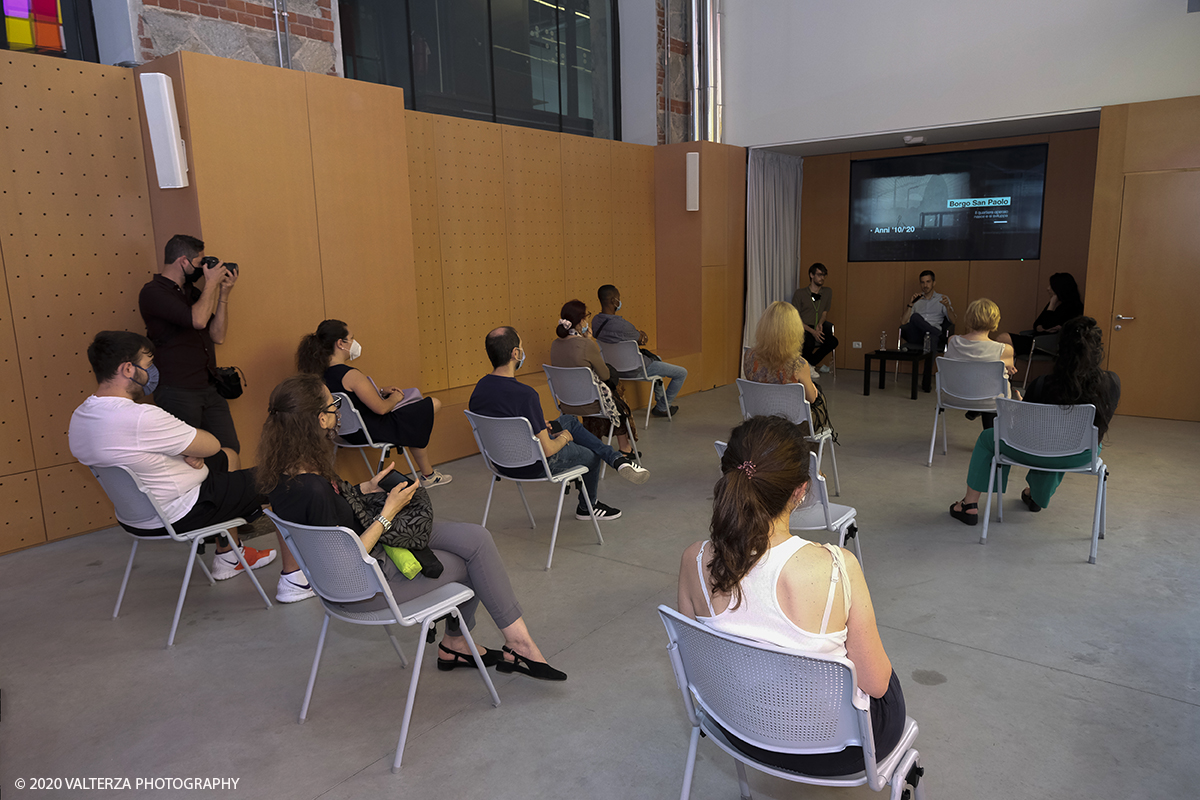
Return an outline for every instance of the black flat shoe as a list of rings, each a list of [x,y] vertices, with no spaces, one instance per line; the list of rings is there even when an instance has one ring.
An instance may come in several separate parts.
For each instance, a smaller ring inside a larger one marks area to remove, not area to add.
[[[511,662],[505,659],[500,660],[495,666],[498,673],[520,673],[539,680],[556,681],[564,681],[568,678],[565,673],[555,669],[545,662],[535,662],[517,653],[507,646],[503,646],[502,650],[512,656],[515,660]]]
[[[651,409],[651,416],[665,418],[672,417],[678,413],[678,405],[669,406],[670,410],[670,414],[665,410],[661,411],[656,407]]]
[[[442,671],[448,671],[461,667],[476,668],[476,663],[471,655],[452,650],[439,643],[439,650],[454,657],[449,659],[437,658],[437,668]],[[497,666],[503,659],[502,652],[483,648],[480,653],[481,659],[485,667]]]
[[[1031,512],[1037,513],[1041,511],[1042,507],[1035,502],[1027,491],[1028,490],[1023,490],[1021,494],[1021,499]]]
[[[951,505],[949,511],[951,516],[967,525],[973,526],[977,524],[978,520],[978,514],[972,515],[965,513],[970,509],[977,509],[977,503],[965,503],[961,501],[956,501],[956,503]],[[961,505],[960,509],[956,511],[953,506],[957,504]]]

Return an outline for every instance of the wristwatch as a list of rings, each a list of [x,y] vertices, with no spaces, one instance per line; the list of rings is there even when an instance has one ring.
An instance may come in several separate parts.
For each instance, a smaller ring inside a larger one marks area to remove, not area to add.
[[[381,513],[374,518],[374,522],[380,523],[385,533],[389,532],[392,527],[392,522]]]

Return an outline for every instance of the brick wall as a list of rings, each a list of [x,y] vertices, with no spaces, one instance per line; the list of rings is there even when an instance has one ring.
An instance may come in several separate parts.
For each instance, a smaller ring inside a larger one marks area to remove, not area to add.
[[[146,61],[181,50],[279,66],[279,55],[274,4],[233,0],[142,0],[138,13],[137,32],[141,60]],[[340,76],[342,67],[336,42],[338,24],[334,0],[288,0],[290,35],[288,42],[292,68]]]
[[[690,47],[690,3],[686,0],[656,0],[658,41],[657,79],[658,144],[673,144],[690,140],[690,94],[691,82]],[[664,40],[669,53],[669,63],[665,63]],[[669,26],[669,36],[664,36]],[[669,112],[664,106],[665,99]]]

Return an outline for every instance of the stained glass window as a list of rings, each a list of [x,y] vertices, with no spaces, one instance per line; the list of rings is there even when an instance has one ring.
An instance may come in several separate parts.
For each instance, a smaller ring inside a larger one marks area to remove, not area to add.
[[[3,0],[4,30],[8,49],[61,54],[66,52],[62,12],[59,0]]]

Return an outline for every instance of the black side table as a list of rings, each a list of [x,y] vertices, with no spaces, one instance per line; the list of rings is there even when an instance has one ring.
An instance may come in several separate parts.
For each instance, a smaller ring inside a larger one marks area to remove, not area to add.
[[[922,390],[927,393],[931,392],[931,383],[933,363],[936,353],[932,350],[927,353],[916,351],[884,350],[876,350],[875,352],[865,354],[864,377],[864,394],[869,396],[872,359],[879,361],[879,389],[885,388],[886,365],[889,360],[913,364],[912,375],[911,399],[916,400],[918,389],[918,373],[917,362],[924,362],[923,379],[921,383]]]

